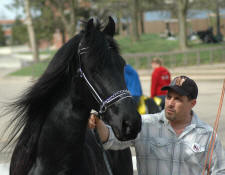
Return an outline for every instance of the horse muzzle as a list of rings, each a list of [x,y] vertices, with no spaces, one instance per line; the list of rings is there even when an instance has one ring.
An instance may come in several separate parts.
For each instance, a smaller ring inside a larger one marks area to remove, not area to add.
[[[140,114],[137,111],[135,107],[131,109],[130,110],[122,107],[119,114],[116,114],[112,115],[111,113],[111,116],[114,116],[107,122],[112,128],[114,133],[118,140],[123,141],[132,140],[136,138],[138,134],[141,130],[141,125],[142,123]],[[127,104],[126,107],[128,107]],[[126,111],[123,110],[126,109]],[[130,112],[127,112],[128,111]]]

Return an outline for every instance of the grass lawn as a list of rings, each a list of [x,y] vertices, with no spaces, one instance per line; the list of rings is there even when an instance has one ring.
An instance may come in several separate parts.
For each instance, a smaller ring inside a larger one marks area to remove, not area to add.
[[[116,39],[120,47],[121,51],[122,54],[127,53],[134,53],[153,52],[164,52],[171,51],[177,49],[178,49],[178,41],[176,40],[167,40],[164,38],[159,37],[159,35],[153,34],[145,34],[140,37],[140,41],[134,43],[130,37],[126,37],[120,38],[121,37],[116,37]]]
[[[179,50],[179,44],[178,40],[168,40],[165,38],[161,38],[159,35],[155,34],[145,34],[140,37],[140,41],[136,42],[133,42],[131,38],[127,36],[128,37],[116,36],[115,38],[119,45],[121,52],[121,54],[130,53],[148,53],[165,52],[177,50]],[[54,55],[56,51],[44,51],[39,54],[45,54],[47,53],[51,55],[49,59],[47,61],[43,61],[23,68],[11,74],[12,75],[24,76],[28,76],[33,75],[31,76],[37,77],[41,75],[46,68],[49,62]],[[203,48],[220,46],[223,44],[206,44],[193,42],[189,42],[188,44],[190,48],[190,49]],[[140,61],[140,66],[141,68],[148,64],[148,60],[144,58]],[[170,61],[166,58],[164,63],[168,62]],[[178,62],[184,60],[180,60],[179,55],[178,58]],[[132,63],[132,59],[130,59],[130,64],[133,65]]]
[[[50,59],[44,61],[42,61],[38,63],[33,64],[29,66],[24,67],[19,70],[16,71],[10,74],[10,75],[17,76],[29,76],[38,77],[44,72],[47,67],[49,62],[50,62]]]

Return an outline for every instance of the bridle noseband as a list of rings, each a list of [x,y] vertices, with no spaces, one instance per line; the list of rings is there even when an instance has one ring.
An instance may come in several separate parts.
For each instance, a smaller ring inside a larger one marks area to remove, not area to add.
[[[103,100],[91,84],[87,78],[81,67],[81,56],[82,54],[86,54],[89,47],[85,47],[81,48],[81,43],[80,41],[78,48],[78,56],[79,60],[77,73],[78,72],[80,76],[80,77],[84,79],[91,92],[93,96],[100,106],[99,110],[98,112],[101,117],[101,114],[105,113],[109,107],[117,102],[126,98],[132,98],[132,97],[130,93],[127,89],[121,90],[120,90],[116,92],[112,95],[104,100]]]

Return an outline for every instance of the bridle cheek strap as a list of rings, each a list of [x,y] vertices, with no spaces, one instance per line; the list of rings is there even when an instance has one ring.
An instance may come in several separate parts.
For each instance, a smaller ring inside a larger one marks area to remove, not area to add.
[[[101,115],[106,112],[108,108],[117,102],[118,102],[126,98],[132,98],[131,94],[130,93],[127,89],[118,91],[111,96],[104,100],[102,99],[94,88],[89,81],[85,75],[81,68],[79,68],[78,71],[80,75],[80,77],[84,79],[92,94],[96,101],[99,103],[100,107],[99,112],[98,110],[99,115]]]

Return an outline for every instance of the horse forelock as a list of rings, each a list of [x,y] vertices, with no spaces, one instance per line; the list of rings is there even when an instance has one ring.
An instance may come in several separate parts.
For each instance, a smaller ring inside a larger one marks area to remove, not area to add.
[[[120,51],[117,43],[114,39],[114,38],[110,36],[103,33],[100,28],[98,30],[98,28],[93,31],[94,32],[89,33],[87,38],[82,41],[87,44],[83,47],[88,47],[88,53],[90,56],[91,57],[95,57],[95,59],[94,61],[99,65],[100,63],[103,67],[104,65],[111,56],[112,58],[112,51],[114,52],[114,56],[116,53],[116,58],[113,59],[120,58],[121,58],[120,53]],[[84,29],[84,36],[86,34]]]

